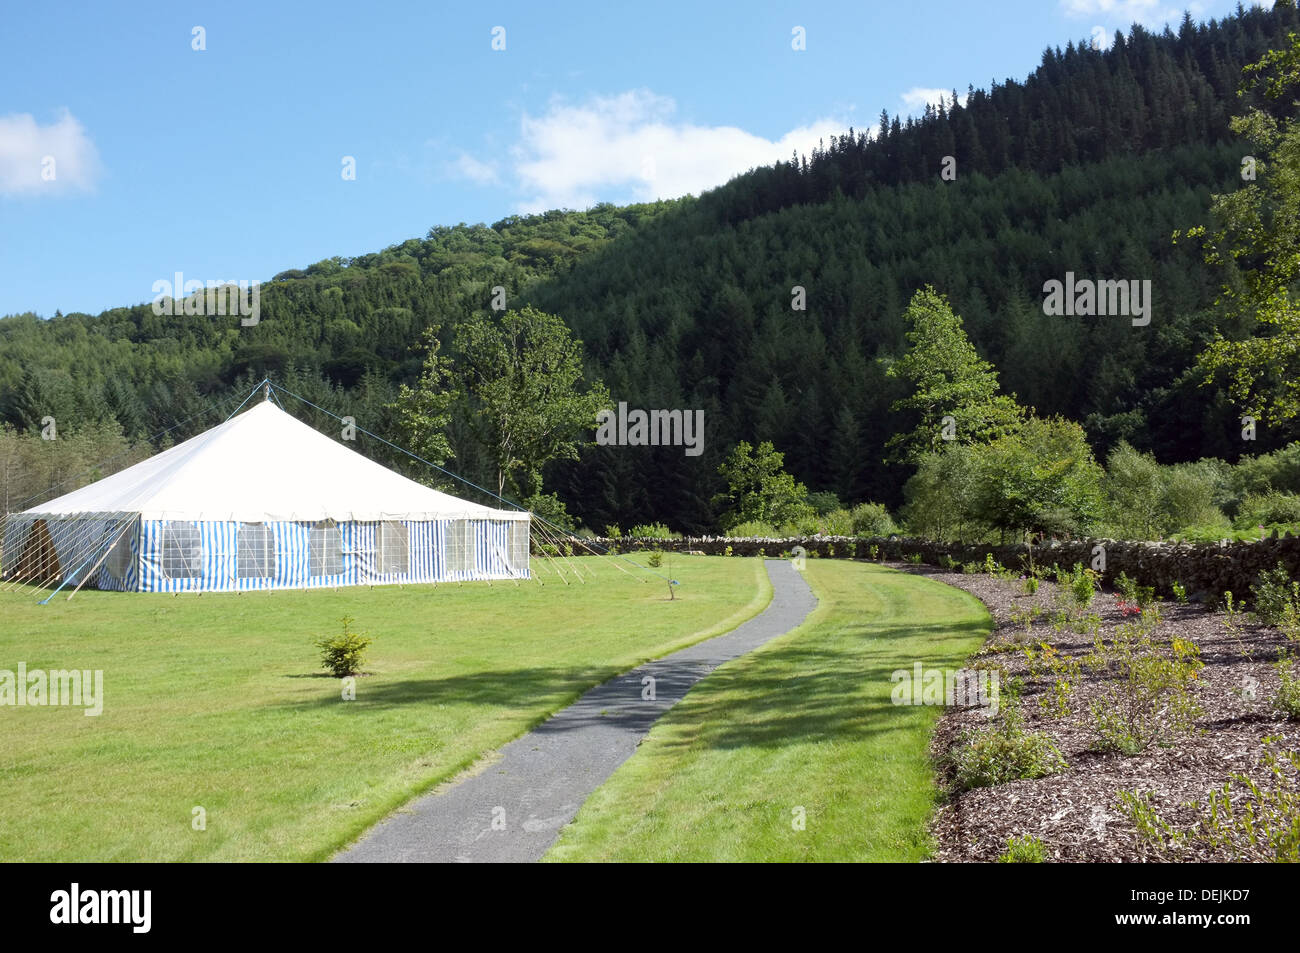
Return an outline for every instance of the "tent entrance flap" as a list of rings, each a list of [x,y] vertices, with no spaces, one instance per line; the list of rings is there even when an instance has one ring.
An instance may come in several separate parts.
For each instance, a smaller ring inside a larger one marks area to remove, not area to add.
[[[54,543],[45,520],[39,519],[32,523],[16,566],[16,574],[21,578],[46,580],[62,576],[62,569]]]

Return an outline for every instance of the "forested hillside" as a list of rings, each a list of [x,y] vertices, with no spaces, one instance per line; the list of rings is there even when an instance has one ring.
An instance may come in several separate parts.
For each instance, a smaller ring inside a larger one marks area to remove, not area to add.
[[[1170,462],[1212,455],[1233,459],[1241,452],[1238,417],[1217,386],[1203,387],[1192,366],[1214,328],[1237,336],[1212,310],[1218,284],[1194,248],[1171,243],[1172,232],[1205,221],[1212,193],[1234,189],[1246,147],[1227,129],[1243,67],[1300,27],[1295,7],[1279,6],[1158,35],[1136,28],[1103,52],[1076,45],[1048,51],[1032,76],[973,90],[914,120],[881,115],[878,136],[849,131],[808,156],[749,173],[697,199],[505,219],[493,225],[442,227],[379,253],[283,273],[263,287],[260,324],[241,328],[238,318],[157,317],[146,304],[44,320],[27,314],[0,320],[0,415],[21,431],[52,415],[66,432],[114,421],[129,438],[153,434],[266,375],[379,433],[390,433],[396,386],[417,376],[419,331],[436,322],[448,347],[457,323],[488,306],[492,288],[561,316],[587,345],[589,372],[630,407],[705,409],[705,453],[688,457],[678,448],[588,448],[579,462],[555,464],[547,483],[588,526],[658,520],[688,531],[712,527],[719,461],[738,440],[772,440],[786,455],[786,468],[812,489],[896,504],[909,470],[883,464],[885,441],[910,423],[888,409],[901,392],[885,370],[904,348],[902,312],[915,289],[929,283],[949,298],[981,354],[997,366],[1004,389],[1042,414],[1062,413],[1083,423],[1096,451],[1104,453],[1121,438]],[[1151,279],[1154,309],[1148,328],[1117,318],[1044,317],[1041,286],[1069,271],[1092,278]],[[474,448],[453,432],[454,468],[474,478],[484,474]],[[1280,447],[1297,434],[1263,431],[1257,449]],[[807,310],[792,310],[793,287],[806,288]],[[173,433],[177,439],[215,423],[208,417]],[[955,180],[939,178],[944,156],[955,158]]]

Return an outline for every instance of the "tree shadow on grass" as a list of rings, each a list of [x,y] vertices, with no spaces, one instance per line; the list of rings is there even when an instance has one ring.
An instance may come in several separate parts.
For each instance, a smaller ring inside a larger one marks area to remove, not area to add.
[[[372,709],[390,709],[430,705],[463,705],[496,707],[506,711],[527,707],[541,699],[581,692],[610,678],[615,671],[576,667],[530,667],[525,668],[484,671],[438,678],[421,678],[387,681],[381,672],[357,683],[357,702],[347,702]],[[315,699],[273,706],[297,711],[327,708],[340,704],[338,696],[333,693]],[[294,675],[285,677],[312,678],[317,676]],[[334,681],[333,676],[321,675]]]
[[[872,737],[903,733],[917,725],[921,706],[896,705],[892,702],[893,674],[901,670],[912,676],[916,661],[926,668],[961,668],[965,654],[959,651],[898,650],[897,641],[927,634],[952,636],[984,634],[988,627],[982,619],[965,623],[934,625],[898,625],[865,629],[862,644],[839,642],[832,648],[795,643],[774,648],[755,656],[752,663],[724,668],[716,672],[689,697],[688,706],[674,714],[674,723],[691,730],[660,735],[660,742],[667,751],[678,747],[727,749],[753,747],[775,748],[812,742],[850,743]]]
[[[660,659],[621,674],[593,667],[534,667],[469,673],[447,677],[383,682],[382,677],[358,686],[357,702],[341,703],[334,695],[281,707],[302,710],[352,703],[369,710],[441,705],[499,708],[502,712],[534,709],[541,713],[581,693],[582,697],[537,729],[549,735],[597,726],[643,733],[689,690],[690,706],[677,715],[700,727],[694,741],[721,748],[752,746],[776,747],[813,741],[843,742],[900,731],[916,723],[917,707],[893,705],[891,675],[899,669],[910,673],[916,661],[927,667],[960,668],[963,654],[955,651],[926,651],[926,636],[947,639],[978,636],[988,631],[984,619],[966,622],[861,627],[861,640],[846,638],[841,627],[834,634],[765,649],[743,663],[710,671],[711,661],[696,657]],[[642,697],[646,673],[656,678],[656,698],[650,701]],[[903,650],[897,643],[905,639],[918,643]]]

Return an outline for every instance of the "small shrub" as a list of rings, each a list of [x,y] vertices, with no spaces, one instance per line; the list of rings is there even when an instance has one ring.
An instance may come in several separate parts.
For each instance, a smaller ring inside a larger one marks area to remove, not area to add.
[[[1023,837],[1011,836],[1007,842],[1007,848],[996,860],[1000,863],[1043,863],[1045,859],[1045,846],[1042,840],[1036,837],[1027,835]]]
[[[1261,572],[1252,588],[1256,616],[1265,624],[1276,627],[1286,622],[1300,607],[1300,582],[1293,581],[1285,567],[1280,562],[1274,569]]]
[[[1090,605],[1095,594],[1099,587],[1099,581],[1097,573],[1090,569],[1085,569],[1077,566],[1072,576],[1069,588],[1077,603],[1081,606],[1086,606]]]
[[[779,536],[776,528],[770,524],[759,521],[749,521],[735,525],[726,531],[727,536],[733,538],[750,538],[754,537],[773,538]]]
[[[818,517],[810,511],[808,511],[776,527],[774,535],[782,537],[800,537],[813,536],[825,533],[825,528],[822,518]]]
[[[1154,587],[1141,585],[1122,571],[1114,582],[1115,588],[1121,593],[1124,602],[1137,607],[1139,611],[1155,602],[1155,592]]]
[[[1180,581],[1173,581],[1171,588],[1176,602],[1181,605],[1186,605],[1188,602],[1188,595],[1185,587]]]
[[[817,524],[817,532],[823,535],[836,536],[851,536],[856,535],[853,530],[853,522],[851,512],[845,509],[834,509],[819,516]]]
[[[1018,705],[1010,701],[1004,693],[1002,712],[996,725],[967,731],[961,736],[952,756],[954,767],[954,786],[958,791],[999,784],[1015,780],[1040,778],[1062,771],[1066,766],[1063,756],[1045,733],[1025,730]]]
[[[1047,717],[1062,718],[1070,714],[1069,701],[1083,666],[1079,660],[1061,652],[1049,643],[1039,641],[1037,649],[1027,647],[1025,651],[1032,678],[1047,676],[1052,679],[1051,689],[1039,698],[1039,708]]]
[[[1118,811],[1133,824],[1144,859],[1153,855],[1160,857],[1181,847],[1186,835],[1178,831],[1170,824],[1162,819],[1150,800],[1150,796],[1145,792],[1120,790],[1118,794]]]
[[[1101,617],[1096,613],[1080,613],[1075,614],[1070,620],[1069,627],[1074,633],[1085,635],[1094,635],[1100,630],[1102,623]]]
[[[1056,568],[1056,580],[1063,590],[1069,593],[1075,603],[1083,607],[1090,605],[1095,594],[1099,587],[1099,578],[1098,573],[1091,569],[1084,569],[1082,565],[1076,563],[1073,570],[1068,571]]]
[[[628,537],[635,539],[681,539],[681,534],[670,530],[665,524],[659,523],[641,524],[632,527],[628,532]]]
[[[1278,691],[1273,700],[1273,708],[1287,718],[1300,721],[1300,678],[1294,673],[1294,660],[1288,653],[1282,651],[1275,666],[1279,676],[1280,683]]]
[[[360,674],[365,661],[365,651],[373,641],[371,637],[351,631],[351,626],[354,620],[350,617],[346,616],[341,619],[343,629],[340,634],[323,638],[314,643],[321,649],[322,666],[335,677],[340,678]]]
[[[613,539],[617,539],[623,537],[623,530],[616,524],[610,524],[605,527],[605,537]]]
[[[1173,734],[1191,731],[1200,711],[1190,689],[1203,665],[1199,657],[1199,648],[1189,640],[1174,637],[1167,651],[1160,649],[1153,640],[1152,633],[1159,620],[1145,620],[1119,625],[1112,641],[1106,645],[1098,639],[1088,661],[1092,669],[1112,673],[1116,679],[1091,707],[1098,750],[1134,755],[1158,742],[1171,743]]]
[[[1235,602],[1232,590],[1226,590],[1223,594],[1224,613],[1223,624],[1229,633],[1235,640],[1243,655],[1248,658],[1252,658],[1252,652],[1245,644],[1243,639],[1246,611],[1246,602]]]
[[[1048,717],[1057,718],[1066,718],[1070,713],[1069,699],[1074,690],[1074,682],[1067,676],[1062,676],[1054,679],[1050,693],[1045,693],[1039,703],[1040,710]]]
[[[648,554],[648,564],[650,568],[658,568],[662,565],[663,559],[663,553],[659,550],[654,550]]]
[[[867,537],[887,537],[897,532],[897,527],[884,504],[866,502],[856,505],[850,511],[852,535]]]
[[[1141,615],[1142,609],[1139,605],[1126,602],[1123,598],[1117,598],[1116,607],[1120,612],[1122,617],[1126,618],[1132,615]]]
[[[922,560],[921,553],[913,553],[907,555],[904,557],[907,562],[914,564],[920,564]]]
[[[1024,625],[1023,638],[1018,632],[1013,641],[1020,642],[1028,641],[1032,636],[1033,624],[1042,612],[1041,607],[1034,606],[1023,611],[1016,609],[1011,611],[1009,618],[1012,623],[1017,626]]]
[[[982,571],[993,577],[1008,581],[1013,579],[1012,573],[1008,569],[997,562],[991,553],[987,553],[983,564]]]
[[[1026,594],[1031,595],[1036,594],[1039,588],[1039,579],[1033,575],[1029,575],[1023,581],[1023,589]]]

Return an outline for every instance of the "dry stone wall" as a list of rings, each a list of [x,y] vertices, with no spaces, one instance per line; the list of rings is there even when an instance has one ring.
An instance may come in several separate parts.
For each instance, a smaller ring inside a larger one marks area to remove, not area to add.
[[[1105,550],[1104,582],[1111,582],[1122,572],[1168,597],[1175,581],[1184,586],[1192,599],[1213,602],[1229,589],[1239,598],[1248,594],[1260,572],[1282,563],[1294,578],[1300,579],[1300,536],[1274,536],[1258,541],[1200,544],[1120,541],[1101,539],[1054,541],[1033,546],[1032,553],[1026,544],[994,545],[951,544],[906,537],[801,537],[773,538],[688,537],[681,539],[597,539],[598,544],[618,552],[653,550],[741,556],[782,556],[801,546],[808,557],[902,560],[919,555],[922,562],[938,566],[950,559],[960,563],[983,562],[987,554],[1011,570],[1024,572],[1031,559],[1036,566],[1092,566],[1099,546]]]

